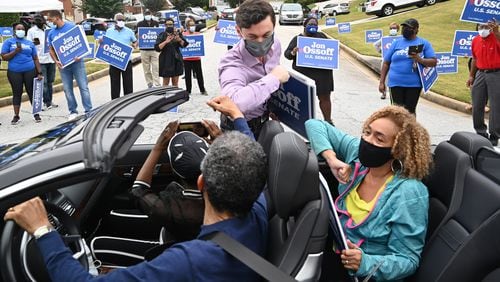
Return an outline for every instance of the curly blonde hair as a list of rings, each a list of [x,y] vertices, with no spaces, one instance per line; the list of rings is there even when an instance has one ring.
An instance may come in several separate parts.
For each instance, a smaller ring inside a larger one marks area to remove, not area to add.
[[[381,118],[387,118],[394,122],[399,129],[395,137],[394,143],[391,151],[394,159],[400,160],[403,165],[401,173],[404,177],[411,178],[415,178],[420,180],[428,174],[432,165],[431,145],[429,135],[426,129],[417,122],[415,116],[409,113],[405,108],[398,106],[387,106],[373,113],[365,122],[363,126],[363,130],[368,129],[368,126],[374,121]]]

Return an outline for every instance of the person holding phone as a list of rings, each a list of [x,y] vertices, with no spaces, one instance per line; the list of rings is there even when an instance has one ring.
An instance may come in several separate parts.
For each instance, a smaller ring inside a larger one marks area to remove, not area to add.
[[[55,79],[56,68],[54,60],[50,57],[49,50],[44,50],[43,46],[44,46],[46,40],[45,37],[45,30],[48,29],[45,18],[38,14],[34,16],[34,24],[28,31],[27,35],[27,39],[32,41],[35,45],[37,49],[39,60],[44,78],[43,101],[43,109],[44,111],[48,110],[52,108],[56,108],[59,106],[53,102],[53,83]]]
[[[419,63],[424,67],[435,67],[437,63],[436,55],[432,46],[428,41],[417,36],[419,29],[419,22],[415,19],[411,18],[404,21],[401,25],[403,38],[394,41],[389,49],[385,54],[380,76],[379,91],[383,95],[386,91],[386,87],[390,87],[390,93],[391,103],[395,105],[400,105],[404,107],[413,114],[416,115],[416,108],[420,95],[422,89],[422,85],[417,67]]]
[[[163,86],[168,86],[172,81],[172,86],[178,87],[179,77],[184,71],[182,54],[181,53],[180,48],[186,47],[189,44],[180,32],[174,28],[174,21],[170,18],[165,21],[165,31],[159,34],[154,47],[157,52],[160,52],[159,61],[159,74],[163,79]]]
[[[204,80],[201,61],[201,57],[189,57],[183,59],[186,74],[185,72],[186,89],[189,94],[191,94],[192,86],[192,81],[191,72],[197,80],[198,85],[201,95],[208,95],[205,88],[204,84]],[[195,35],[200,33],[196,31],[195,21],[188,17],[185,22],[186,30],[182,35]]]
[[[31,41],[25,38],[26,34],[24,25],[20,23],[14,23],[13,26],[14,32],[14,36],[8,39],[3,43],[1,53],[2,60],[9,61],[8,65],[7,76],[12,89],[12,100],[14,116],[10,124],[15,125],[19,123],[20,119],[19,115],[22,95],[24,86],[31,103],[33,102],[33,81],[36,76],[39,80],[43,79],[42,70],[38,59],[38,55],[36,47]],[[33,116],[36,123],[41,122],[40,114],[36,113]]]

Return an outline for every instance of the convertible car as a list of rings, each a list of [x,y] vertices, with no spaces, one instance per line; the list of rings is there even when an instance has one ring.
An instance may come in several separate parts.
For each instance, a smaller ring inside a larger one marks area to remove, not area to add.
[[[189,100],[187,92],[178,88],[157,88],[134,93],[112,101],[75,120],[66,122],[42,134],[18,144],[0,147],[0,213],[2,217],[8,208],[35,196],[40,196],[44,201],[51,221],[81,264],[93,273],[98,273],[93,254],[87,246],[97,236],[122,234],[121,224],[110,219],[110,211],[130,209],[131,205],[127,193],[153,145],[137,144],[136,141],[144,130],[146,117],[165,112]],[[471,133],[459,132],[434,148],[434,171],[425,181],[430,193],[429,230],[420,268],[408,281],[500,281],[500,163],[500,154],[494,150],[486,139]],[[318,281],[323,271],[328,269],[327,247],[330,239],[329,228],[335,219],[332,202],[336,195],[336,182],[327,165],[312,153],[302,138],[292,132],[285,132],[278,121],[270,121],[264,126],[258,141],[268,156],[269,166],[268,194],[269,228],[268,254],[264,259],[285,276],[300,281]],[[11,221],[5,222],[0,222],[0,281],[50,281],[35,240]],[[163,157],[155,170],[153,186],[164,185],[174,178],[167,156]],[[161,241],[161,226],[152,225],[128,234],[136,239]],[[260,274],[259,267],[250,266]]]

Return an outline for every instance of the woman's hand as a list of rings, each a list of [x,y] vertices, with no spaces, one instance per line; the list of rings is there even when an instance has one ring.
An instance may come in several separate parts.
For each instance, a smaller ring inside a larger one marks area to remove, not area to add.
[[[168,35],[165,40],[164,42],[168,44],[169,43],[176,37],[173,35]]]
[[[162,132],[158,138],[154,149],[156,149],[160,151],[164,151],[168,146],[170,140],[175,134],[177,130],[179,125],[179,121],[177,120],[169,123]]]
[[[347,244],[349,249],[345,250],[342,251],[341,258],[342,263],[346,269],[348,269],[352,270],[356,272],[358,270],[361,263],[362,255],[362,251],[354,244],[349,240],[347,240]]]
[[[206,141],[212,142],[215,138],[216,138],[222,134],[222,132],[221,130],[214,121],[210,120],[205,120],[204,118],[201,122],[204,127],[206,128],[208,133],[209,133],[210,138],[211,139]]]
[[[291,55],[294,56],[296,56],[298,52],[299,48],[298,50],[298,47],[294,47],[292,51],[291,50]]]
[[[43,74],[39,73],[37,76],[37,80],[42,80],[43,78]]]
[[[225,96],[218,96],[206,102],[208,103],[206,104],[215,110],[216,110],[227,116],[228,116],[233,120],[244,116],[243,114],[238,107],[229,97]]]
[[[386,92],[386,87],[385,82],[380,81],[379,86],[379,91],[381,94],[385,94]]]
[[[350,166],[337,158],[336,155],[333,150],[326,150],[322,152],[323,159],[324,158],[325,159],[332,172],[332,173],[335,177],[341,184],[345,184],[349,181],[350,175],[352,170]]]

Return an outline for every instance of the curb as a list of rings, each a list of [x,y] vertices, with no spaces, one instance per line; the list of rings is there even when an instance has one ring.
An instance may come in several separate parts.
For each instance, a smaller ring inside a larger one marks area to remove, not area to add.
[[[108,69],[104,69],[90,74],[88,74],[87,77],[88,82],[101,78],[108,75],[109,74],[109,70]],[[0,98],[0,107],[3,107],[12,105],[12,96],[10,96],[6,97]],[[62,82],[58,84],[53,86],[53,93],[55,93],[63,91],[63,87]],[[141,58],[140,53],[139,55],[132,58],[131,61],[132,64],[135,65],[141,62]],[[23,93],[21,101],[24,102],[29,100],[29,97],[25,94],[27,93]],[[73,81],[73,87],[77,87],[76,81]]]
[[[427,100],[448,108],[467,114],[471,115],[473,113],[471,111],[467,111],[465,107],[470,106],[470,104],[452,99],[443,95],[441,95],[431,91],[426,94],[421,95],[421,97]],[[362,63],[372,70],[371,71],[378,75],[380,75],[381,58],[363,55],[360,54],[351,48],[341,43],[340,44],[340,48],[358,61]]]

